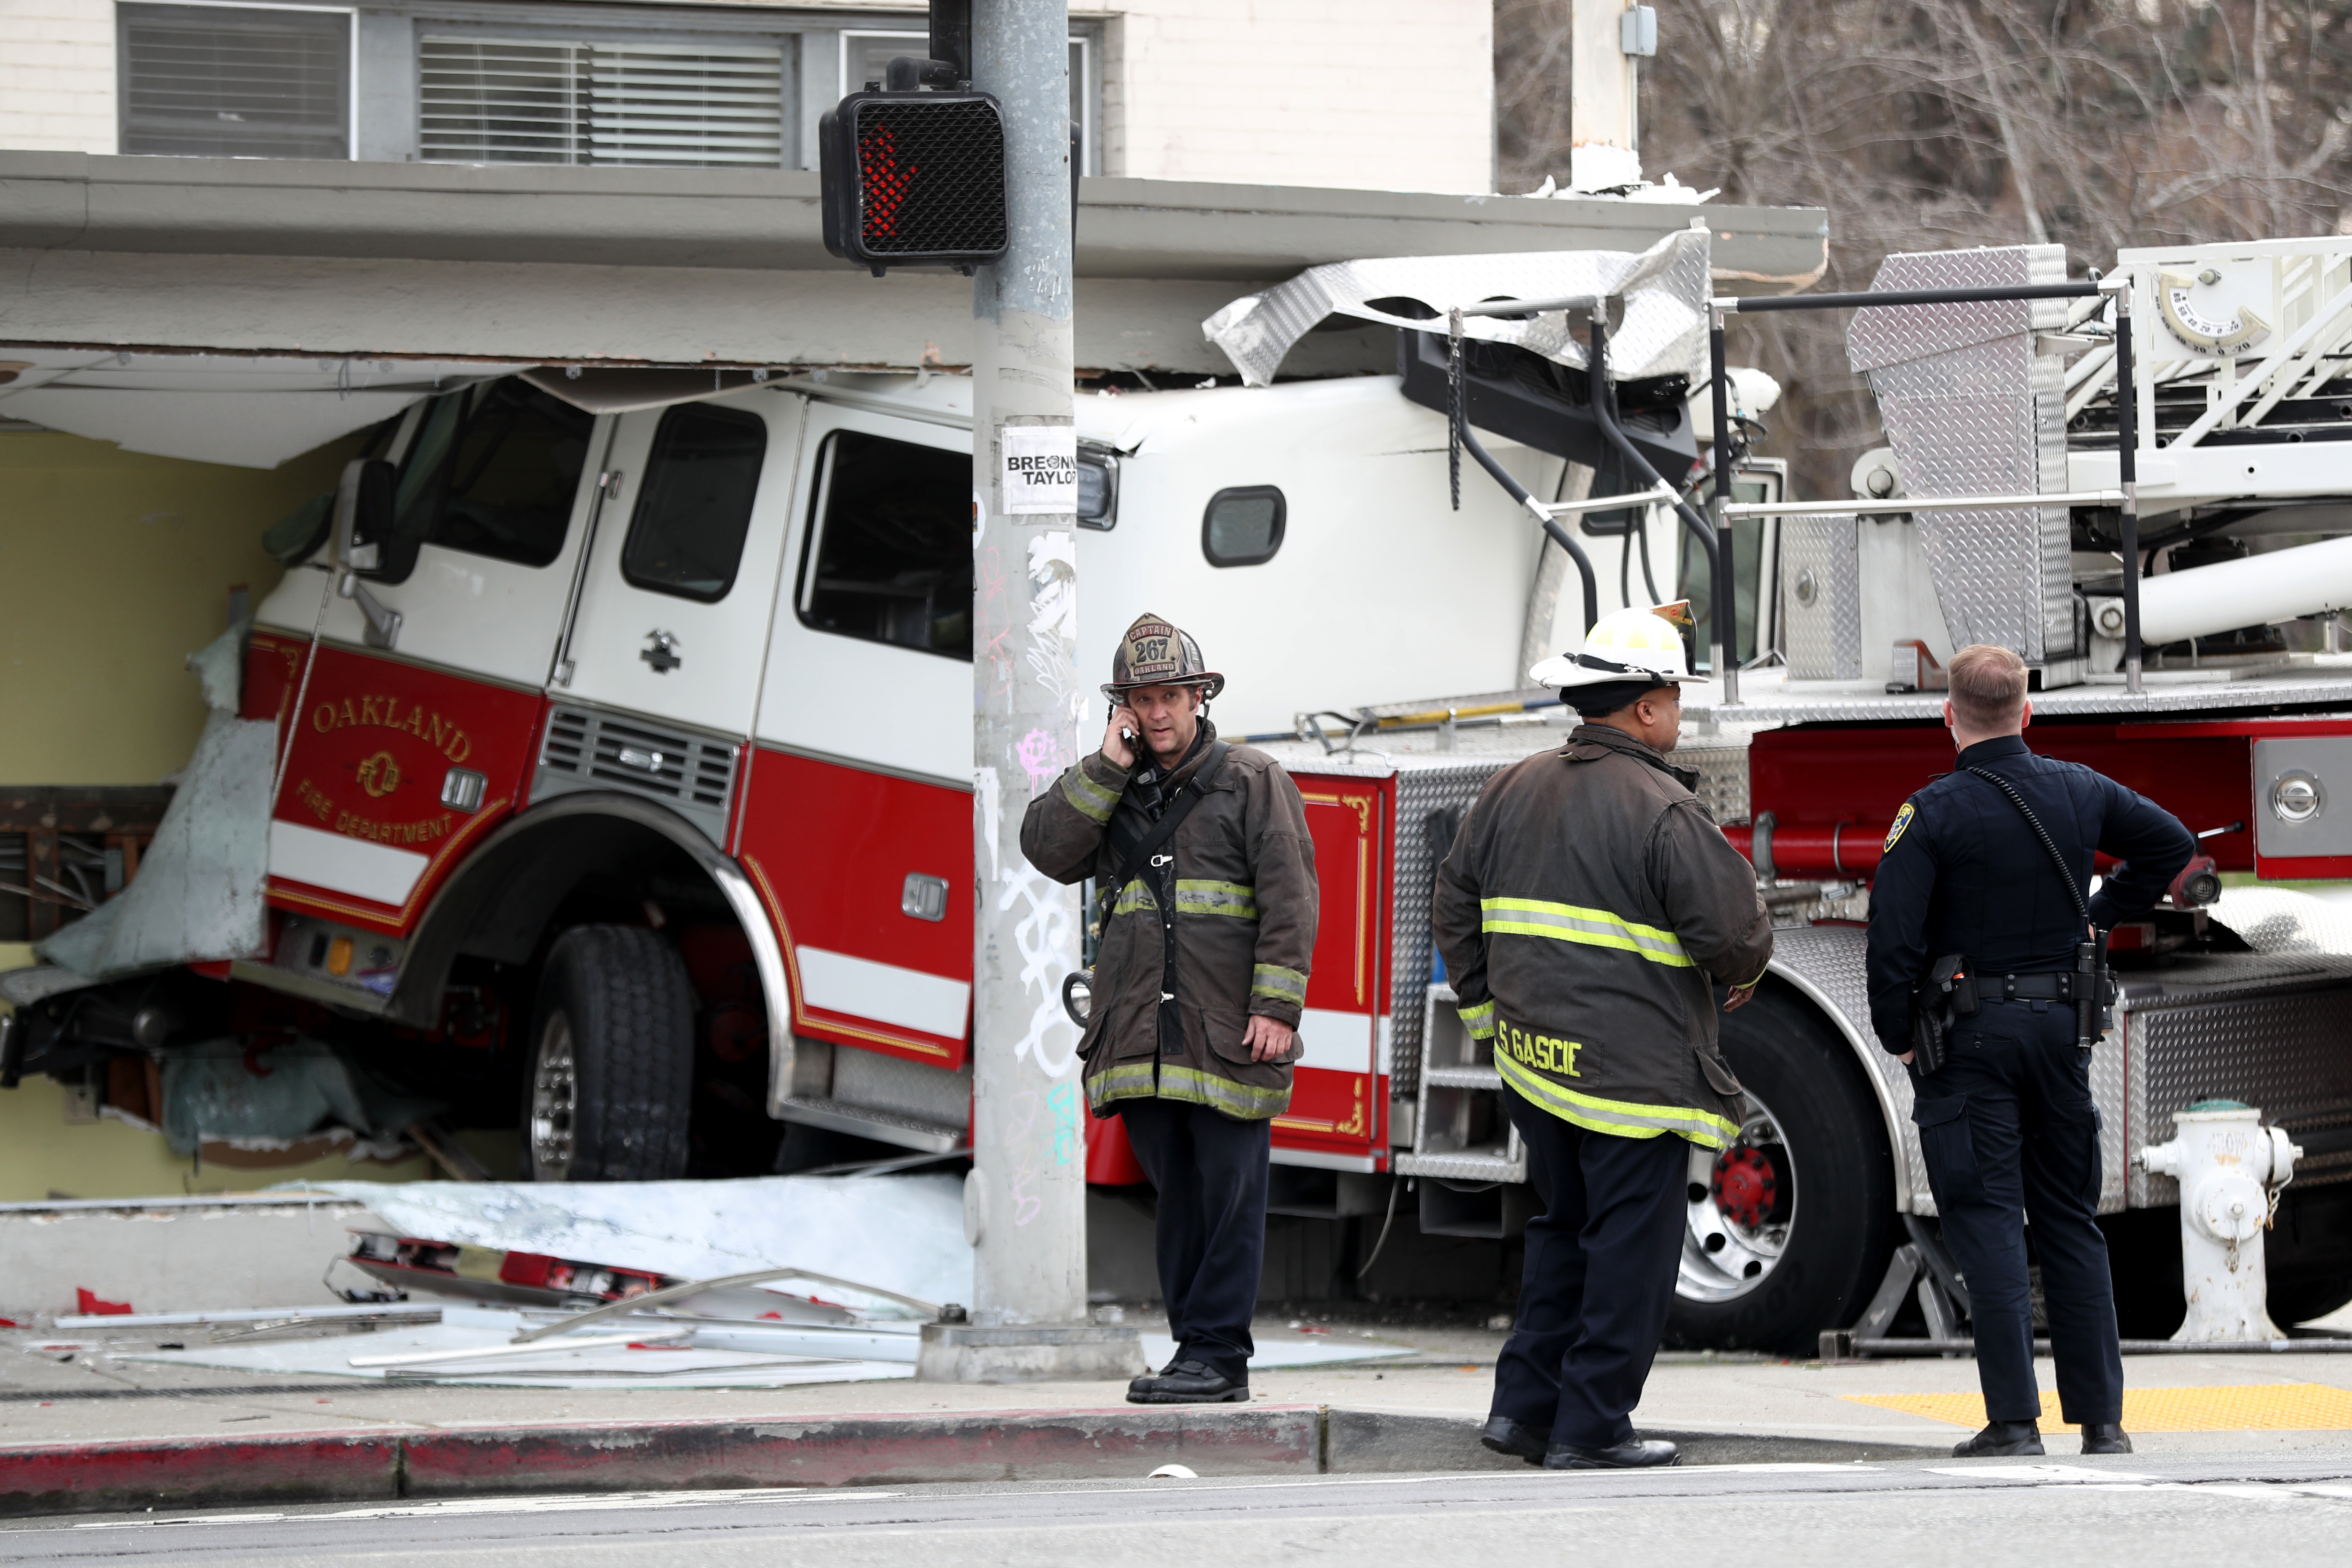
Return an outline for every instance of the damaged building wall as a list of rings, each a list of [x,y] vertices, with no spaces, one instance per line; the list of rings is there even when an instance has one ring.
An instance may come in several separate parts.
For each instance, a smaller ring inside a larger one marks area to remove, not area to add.
[[[239,584],[256,603],[276,584],[281,569],[259,546],[263,530],[304,499],[331,488],[352,443],[337,441],[270,471],[128,454],[107,443],[22,427],[0,434],[0,784],[152,784],[187,763],[208,710],[184,658],[218,637]],[[279,1180],[425,1179],[435,1173],[422,1157],[353,1165],[339,1144],[277,1152],[268,1168],[254,1168],[260,1152],[215,1144],[190,1157],[173,1154],[160,1132],[95,1109],[37,1074],[0,1097],[0,1202],[39,1200],[55,1192],[87,1197],[245,1190]],[[512,1169],[512,1135],[482,1136],[477,1155],[497,1172]],[[0,971],[33,963],[28,945],[0,942]]]

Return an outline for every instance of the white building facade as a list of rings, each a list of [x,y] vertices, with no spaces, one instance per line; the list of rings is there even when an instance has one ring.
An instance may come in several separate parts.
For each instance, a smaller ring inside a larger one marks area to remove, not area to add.
[[[0,0],[0,150],[421,162],[814,169],[818,115],[900,53],[923,53],[920,7],[669,0],[364,0],[346,5],[230,0]],[[1472,194],[1494,188],[1490,0],[1130,0],[1114,8],[1072,8],[1070,94],[1089,174],[1157,179]]]

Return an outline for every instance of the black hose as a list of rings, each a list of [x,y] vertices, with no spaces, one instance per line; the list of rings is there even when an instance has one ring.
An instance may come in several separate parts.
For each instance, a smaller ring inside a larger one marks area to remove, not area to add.
[[[1590,369],[1591,405],[1604,435],[1633,467],[1635,476],[1646,478],[1650,484],[1678,494],[1633,443],[1617,422],[1613,406],[1613,389],[1609,385],[1605,369],[1606,330],[1597,311],[1591,321],[1590,333]],[[1676,515],[1700,543],[1702,553],[1710,565],[1710,623],[1721,613],[1716,606],[1722,598],[1725,585],[1713,580],[1720,574],[1715,536],[1696,511],[1678,499],[1672,503]]]
[[[1547,535],[1568,553],[1579,570],[1583,594],[1586,631],[1599,619],[1597,581],[1591,563],[1571,534],[1553,519],[1543,513],[1532,496],[1479,442],[1466,419],[1466,395],[1455,401],[1454,431],[1460,443],[1517,502],[1539,519]]]

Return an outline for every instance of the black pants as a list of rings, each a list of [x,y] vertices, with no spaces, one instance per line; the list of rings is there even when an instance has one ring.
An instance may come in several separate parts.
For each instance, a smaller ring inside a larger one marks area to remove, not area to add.
[[[2042,1409],[2033,1368],[2027,1223],[2042,1281],[2063,1418],[2070,1424],[2116,1422],[2121,1416],[2122,1373],[2106,1247],[2095,1219],[2103,1173],[2098,1141],[2099,1114],[2088,1089],[2088,1056],[2076,1046],[2074,1009],[2061,1003],[1988,1000],[1975,1017],[1956,1022],[1947,1064],[1932,1078],[1914,1077],[1914,1110],[1947,1242],[1966,1279],[1988,1418],[2011,1421],[2039,1419]]]
[[[1138,1099],[1118,1102],[1130,1143],[1158,1192],[1154,1253],[1178,1360],[1199,1360],[1230,1379],[1244,1382],[1254,1344],[1250,1330],[1264,1264],[1271,1121],[1236,1121],[1207,1107],[1173,1100]]]
[[[1686,1217],[1689,1144],[1674,1134],[1637,1140],[1587,1131],[1533,1106],[1506,1085],[1505,1107],[1528,1150],[1530,1178],[1546,1213],[1527,1226],[1522,1287],[1515,1331],[1499,1355],[1492,1413],[1550,1433],[1553,1442],[1596,1447],[1614,1446],[1633,1436],[1628,1414],[1635,1406],[1662,1337],[1675,1287]]]

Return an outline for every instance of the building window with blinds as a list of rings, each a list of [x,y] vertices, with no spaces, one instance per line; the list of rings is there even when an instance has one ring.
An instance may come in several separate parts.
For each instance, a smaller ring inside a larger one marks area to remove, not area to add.
[[[117,6],[120,145],[123,153],[344,160],[351,156],[352,14],[347,10],[124,3]]]
[[[428,35],[419,37],[419,153],[428,161],[695,167],[779,167],[783,161],[789,121],[784,50],[773,43],[537,40]]]

